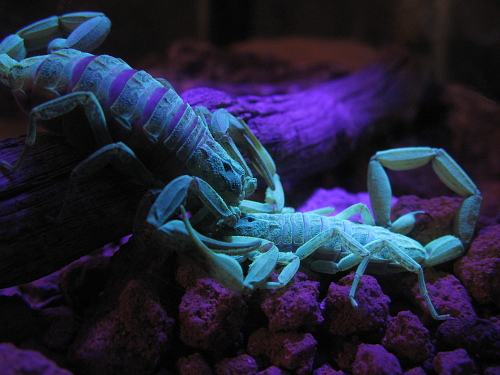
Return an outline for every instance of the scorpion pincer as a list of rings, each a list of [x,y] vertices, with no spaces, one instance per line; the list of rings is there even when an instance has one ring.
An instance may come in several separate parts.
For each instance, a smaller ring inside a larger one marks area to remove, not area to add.
[[[182,100],[166,80],[154,78],[144,71],[133,69],[121,59],[105,55],[95,55],[88,53],[100,45],[108,34],[111,23],[101,12],[82,12],[50,17],[32,24],[5,38],[0,44],[0,81],[10,87],[19,106],[29,114],[29,126],[23,151],[15,166],[1,161],[0,168],[11,172],[19,170],[28,150],[35,142],[37,125],[51,132],[62,135],[74,146],[95,151],[72,171],[67,198],[59,217],[64,216],[80,178],[94,173],[106,165],[111,165],[149,187],[159,189],[145,223],[157,228],[164,224],[186,199],[190,195],[196,196],[202,204],[199,216],[204,217],[209,213],[229,226],[234,225],[240,217],[240,207],[246,207],[250,210],[279,211],[283,200],[279,180],[271,157],[243,121],[234,117],[222,109],[212,113],[202,107],[193,108]],[[243,200],[256,189],[256,181],[238,149],[244,151],[270,188],[266,205]],[[89,137],[85,138],[79,124],[67,116],[78,108],[83,108],[88,121]],[[48,47],[49,54],[26,58],[27,53]]]
[[[360,279],[366,270],[376,274],[409,271],[417,274],[419,289],[433,318],[440,320],[449,319],[449,314],[438,314],[429,296],[425,282],[423,269],[454,259],[462,255],[472,239],[482,200],[479,190],[464,171],[444,150],[425,147],[415,147],[380,151],[371,160],[368,172],[368,190],[373,211],[373,217],[365,204],[356,204],[334,216],[322,215],[333,211],[327,209],[316,212],[267,214],[263,213],[253,213],[241,218],[234,227],[221,228],[218,239],[226,242],[228,247],[254,239],[262,240],[261,248],[238,256],[239,261],[252,260],[247,276],[234,284],[249,292],[259,288],[281,288],[288,284],[301,264],[317,272],[331,274],[357,267],[349,295],[352,305],[356,308],[355,292]],[[424,246],[406,235],[411,231],[415,223],[415,215],[425,213],[421,211],[407,213],[391,224],[390,217],[392,192],[384,167],[395,170],[413,169],[430,162],[440,179],[456,193],[464,197],[456,216],[453,234],[443,236],[430,242]],[[197,234],[203,241],[199,247],[222,249],[221,244],[212,244],[210,239]],[[284,265],[274,283],[266,280],[277,264]],[[358,223],[347,220],[360,213],[363,223]],[[233,273],[239,275],[241,271],[235,269]],[[222,250],[226,254],[231,254],[229,250]]]

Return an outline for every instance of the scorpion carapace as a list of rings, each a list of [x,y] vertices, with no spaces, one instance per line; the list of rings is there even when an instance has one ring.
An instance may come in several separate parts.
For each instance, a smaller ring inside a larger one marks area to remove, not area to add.
[[[29,125],[24,150],[14,167],[1,161],[2,170],[15,171],[20,168],[28,150],[35,142],[37,126],[45,127],[50,131],[62,135],[78,148],[85,142],[75,135],[78,123],[63,120],[77,108],[83,108],[95,142],[94,152],[72,171],[67,199],[59,218],[68,213],[68,205],[80,179],[109,164],[149,187],[163,189],[146,222],[156,227],[163,225],[185,200],[188,195],[197,196],[204,207],[202,216],[210,213],[227,224],[234,225],[240,216],[240,203],[255,190],[256,181],[240,153],[244,151],[269,185],[268,203],[256,205],[258,210],[279,212],[283,197],[273,198],[273,190],[282,195],[272,159],[244,122],[235,118],[222,108],[213,114],[201,108],[193,108],[182,100],[167,81],[154,78],[146,72],[133,69],[121,59],[106,55],[94,55],[82,51],[91,51],[102,43],[109,31],[111,23],[102,13],[84,12],[51,17],[35,23],[4,39],[0,45],[0,81],[10,87],[19,105],[29,113]],[[50,54],[26,58],[27,53],[47,46]]]

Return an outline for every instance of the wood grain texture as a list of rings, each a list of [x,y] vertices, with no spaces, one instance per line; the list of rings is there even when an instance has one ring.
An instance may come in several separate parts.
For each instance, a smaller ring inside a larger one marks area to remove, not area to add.
[[[69,210],[71,215],[56,223],[52,218],[57,216],[64,202],[71,170],[89,154],[68,145],[62,138],[47,134],[40,134],[20,170],[8,175],[0,174],[0,288],[31,281],[51,273],[83,255],[131,233],[134,214],[141,197],[146,191],[146,187],[135,184],[109,167],[94,176],[83,181]],[[407,116],[409,104],[415,100],[415,92],[410,84],[415,77],[404,58],[387,63],[376,64],[350,76],[295,93],[262,97],[248,95],[234,96],[213,89],[201,88],[184,92],[183,99],[192,105],[203,105],[212,110],[224,107],[235,115],[244,118],[260,140],[273,156],[283,181],[293,181],[330,168],[348,158],[360,139],[382,119]],[[23,150],[24,138],[0,141],[0,159],[14,164]]]
[[[60,211],[65,198],[70,172],[87,154],[65,143],[61,138],[46,134],[41,134],[18,172],[7,175],[0,174],[0,288],[11,286],[35,280],[59,269],[82,256],[106,244],[131,233],[132,223],[136,207],[147,188],[133,183],[109,167],[92,177],[82,181],[75,198],[70,207],[70,214],[60,222],[54,220]],[[24,143],[24,138],[3,140],[0,144],[0,159],[13,163],[18,159]]]

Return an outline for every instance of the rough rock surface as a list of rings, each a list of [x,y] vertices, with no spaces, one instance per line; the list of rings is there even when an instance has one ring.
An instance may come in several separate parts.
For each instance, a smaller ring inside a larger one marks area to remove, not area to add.
[[[432,268],[424,270],[424,274],[430,298],[434,306],[439,314],[450,314],[452,317],[462,319],[468,317],[476,317],[476,313],[467,290],[454,275],[442,271],[436,272]],[[430,314],[426,306],[426,302],[421,294],[418,285],[416,275],[408,275],[404,281],[406,282],[413,281],[413,286],[411,292],[415,301],[425,313],[430,320]]]
[[[9,343],[0,343],[0,370],[2,374],[9,375],[33,374],[36,375],[71,375],[72,373],[65,369],[60,368],[52,361],[43,356],[42,354],[37,351],[20,349]]]
[[[160,303],[151,292],[150,287],[142,282],[132,280],[125,287],[117,300],[117,305],[103,316],[87,323],[80,331],[70,350],[72,362],[87,373],[126,374],[146,374],[151,372],[158,364],[168,347],[169,337],[172,333],[174,320],[169,317]],[[123,336],[129,339],[123,340]]]
[[[349,298],[349,294],[354,276],[355,275],[351,274],[341,279],[338,283],[331,283],[326,297],[321,303],[326,324],[330,333],[345,336],[351,334],[357,334],[369,331],[381,331],[386,327],[389,316],[389,306],[390,298],[383,293],[375,278],[364,274],[360,281],[355,296],[358,306],[355,310]]]
[[[494,225],[483,230],[479,235],[472,243],[466,255],[455,262],[454,269],[457,275],[469,292],[474,300],[481,304],[495,304],[500,307],[500,244],[498,240],[500,236],[500,225]]]
[[[323,322],[319,304],[317,299],[319,294],[318,287],[320,283],[307,280],[299,281],[297,276],[291,286],[285,289],[272,290],[266,293],[266,296],[261,305],[262,310],[269,319],[268,329],[272,332],[283,330],[297,330],[306,327],[312,327]]]
[[[361,344],[358,349],[352,368],[353,375],[397,375],[403,373],[400,364],[395,356],[387,351],[383,346],[379,345],[365,344]]]
[[[423,326],[418,317],[409,311],[400,311],[396,317],[390,319],[384,338],[382,340],[382,345],[387,349],[401,357],[414,363],[418,363],[423,362],[431,357],[434,351],[433,345],[430,340],[429,330]]]
[[[261,328],[250,335],[248,343],[248,353],[253,356],[265,356],[274,366],[281,366],[289,370],[293,370],[298,374],[306,374],[311,371],[317,342],[310,333],[300,333],[292,331],[272,333],[266,328]]]
[[[215,375],[253,375],[257,373],[258,367],[255,359],[247,354],[243,354],[234,358],[226,358],[215,365],[216,370]]]
[[[239,294],[228,290],[213,279],[198,279],[196,285],[192,288],[187,289],[179,307],[180,333],[180,338],[184,343],[193,347],[208,350],[222,350],[232,344],[237,338],[243,324],[247,309],[246,305]]]
[[[176,364],[176,369],[180,375],[212,375],[213,373],[211,369],[209,364],[203,358],[200,353],[194,353],[194,354],[184,357],[179,358]]]
[[[440,375],[451,375],[456,374],[471,375],[476,373],[477,367],[473,359],[471,359],[466,350],[462,349],[458,349],[451,352],[439,352],[434,358],[433,362],[436,372]]]

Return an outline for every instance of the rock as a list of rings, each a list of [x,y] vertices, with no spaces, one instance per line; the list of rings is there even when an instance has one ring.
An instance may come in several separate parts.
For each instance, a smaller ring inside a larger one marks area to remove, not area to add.
[[[500,225],[494,225],[486,229],[473,241],[466,255],[456,261],[454,265],[454,269],[457,276],[467,288],[474,300],[481,304],[487,304],[494,303],[500,308]]]
[[[393,375],[402,374],[401,366],[396,357],[390,353],[381,345],[361,344],[358,348],[355,359],[352,366],[352,375]]]
[[[431,344],[429,332],[420,321],[417,316],[409,311],[402,311],[394,318],[390,318],[385,335],[382,341],[382,345],[387,349],[401,357],[415,363],[422,362],[432,357],[434,346]]]
[[[462,198],[441,196],[428,199],[420,198],[414,195],[406,195],[399,198],[392,210],[392,219],[394,220],[409,212],[418,211],[424,211],[427,215],[417,215],[415,227],[408,235],[410,237],[425,245],[431,241],[445,235],[453,234],[453,225],[455,217],[459,209]],[[410,184],[415,184],[415,181],[411,181]],[[432,170],[428,173],[434,173]]]
[[[361,342],[358,336],[353,336],[348,340],[344,340],[341,342],[339,351],[335,355],[333,359],[343,371],[350,373],[351,371],[352,364],[355,358],[359,346]]]
[[[277,366],[281,366],[289,370],[294,370],[296,374],[307,374],[311,372],[317,342],[311,334],[307,333],[300,333],[291,331],[287,332],[280,332],[272,333],[266,328],[261,328],[251,334],[248,341],[248,353],[254,357],[263,355],[270,360],[273,365]]]
[[[44,320],[47,324],[48,328],[45,333],[42,340],[43,344],[50,349],[59,353],[65,353],[68,348],[75,338],[76,335],[81,326],[81,321],[69,307],[65,306],[60,306],[58,307],[42,309],[41,313]]]
[[[179,375],[212,375],[213,373],[209,365],[198,352],[193,354],[186,357],[182,357],[178,359],[176,366]]]
[[[72,263],[63,269],[60,275],[60,284],[61,290],[69,306],[76,312],[80,312],[89,305],[97,303],[99,294],[103,291],[106,281],[107,276],[109,275],[108,268],[110,257],[101,255],[95,256],[86,256]]]
[[[468,355],[466,350],[462,349],[458,349],[450,352],[442,352],[438,353],[434,358],[433,362],[436,372],[440,375],[455,375],[453,374],[470,375],[475,374],[477,370],[477,367],[474,361]]]
[[[444,322],[438,327],[437,338],[452,348],[463,348],[470,352],[478,355],[484,358],[489,358],[493,360],[500,358],[500,319],[493,317],[489,319],[483,319],[463,318],[451,320]]]
[[[148,375],[156,368],[170,343],[174,320],[169,317],[153,292],[152,287],[142,280],[129,280],[117,297],[116,304],[107,311],[99,311],[95,317],[84,324],[70,350],[69,358],[74,365],[79,368],[81,374],[87,374]]]
[[[44,322],[38,311],[33,310],[25,300],[18,295],[6,296],[1,295],[0,298],[0,342],[10,342],[16,345],[21,344],[26,341],[34,341],[39,342],[43,334],[44,328]]]
[[[421,367],[415,367],[405,372],[404,375],[425,375],[427,374],[423,368]]]
[[[9,343],[0,343],[0,370],[3,375],[22,375],[26,374],[35,375],[72,375],[72,372],[59,367],[53,362],[45,357],[41,353],[31,350],[26,350],[20,349]]]
[[[283,371],[279,368],[275,366],[271,366],[266,369],[262,371],[261,371],[256,375],[286,375],[289,374]]]
[[[326,298],[321,302],[321,306],[328,329],[331,334],[344,336],[351,334],[357,334],[368,331],[380,331],[386,327],[389,315],[389,297],[385,295],[374,277],[366,275],[362,276],[355,295],[355,299],[359,306],[355,310],[348,296],[354,276],[354,273],[340,279],[337,284],[331,282]]]
[[[319,294],[318,287],[320,283],[306,280],[300,281],[295,277],[295,281],[285,288],[265,292],[266,297],[261,305],[262,310],[269,319],[269,330],[272,332],[283,330],[295,330],[302,327],[311,327],[321,323],[323,320],[317,298]]]
[[[313,375],[344,375],[345,373],[341,370],[338,371],[333,369],[327,364],[326,364],[313,371]]]
[[[208,350],[223,350],[235,342],[239,334],[247,312],[247,308],[240,294],[230,291],[213,279],[198,279],[194,287],[187,289],[185,294],[182,298],[179,308],[180,332],[180,338],[186,344],[193,347]]]
[[[257,375],[258,367],[256,361],[252,357],[247,354],[243,354],[234,358],[226,358],[219,362],[215,367],[216,371],[216,375]]]
[[[449,314],[455,318],[464,319],[467,317],[473,318],[478,317],[471,302],[471,299],[466,289],[454,275],[440,271],[438,272],[431,268],[424,271],[424,275],[430,298],[438,314]],[[419,290],[416,275],[411,274],[405,277],[405,282],[411,281],[413,285],[411,291],[417,303],[425,314],[428,321],[435,321],[431,317],[425,301]]]

